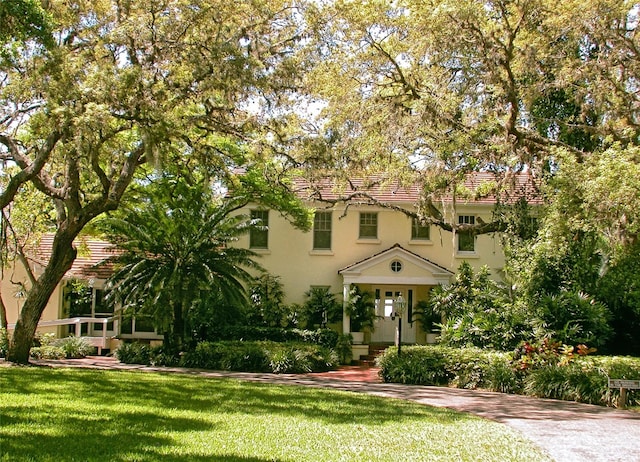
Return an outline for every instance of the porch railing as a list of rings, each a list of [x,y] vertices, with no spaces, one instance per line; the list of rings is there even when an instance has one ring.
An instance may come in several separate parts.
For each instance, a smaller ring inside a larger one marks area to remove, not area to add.
[[[97,347],[99,356],[102,352],[102,348],[109,348],[107,333],[107,324],[115,319],[113,317],[105,318],[81,317],[75,317],[46,321],[41,321],[38,323],[38,327],[51,327],[69,325],[75,325],[75,337],[81,337],[91,345]],[[82,336],[82,324],[102,324],[102,336]],[[7,325],[9,331],[15,329],[15,323]]]

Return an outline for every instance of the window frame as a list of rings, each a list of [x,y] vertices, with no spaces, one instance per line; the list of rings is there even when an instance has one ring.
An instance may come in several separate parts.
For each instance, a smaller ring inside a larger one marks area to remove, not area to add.
[[[252,227],[249,232],[249,249],[268,249],[269,239],[269,209],[255,209],[250,211],[251,221],[258,220],[262,221],[261,226],[264,226],[264,229],[259,229]]]
[[[313,234],[313,241],[312,246],[313,250],[332,250],[332,211],[316,211],[314,215]],[[322,246],[323,240],[328,242],[327,246]]]
[[[476,236],[473,232],[469,231],[457,231],[457,252],[470,254],[476,252]],[[473,215],[458,215],[458,224],[460,225],[464,224],[471,225],[475,225],[476,221],[476,217]]]
[[[359,219],[359,230],[358,239],[374,240],[378,239],[378,212],[360,212]],[[363,231],[368,229],[369,231],[373,230],[372,235],[367,235],[363,234]],[[368,223],[362,221],[370,221],[368,220],[372,221]]]
[[[416,217],[412,217],[411,224],[411,241],[429,241],[431,240],[430,236],[431,224],[423,225]],[[422,236],[420,230],[426,231],[427,236]]]

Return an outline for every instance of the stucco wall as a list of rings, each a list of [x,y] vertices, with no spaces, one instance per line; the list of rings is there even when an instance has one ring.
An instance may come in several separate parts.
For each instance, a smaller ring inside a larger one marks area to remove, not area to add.
[[[330,251],[313,251],[313,232],[304,233],[295,229],[275,211],[271,210],[269,216],[269,242],[267,250],[256,250],[262,256],[258,261],[272,274],[281,277],[288,303],[303,303],[304,293],[312,286],[330,286],[333,293],[342,294],[342,277],[338,274],[339,270],[383,251],[397,244],[455,273],[460,264],[466,259],[475,269],[487,264],[495,276],[505,263],[498,234],[476,236],[476,252],[472,255],[457,254],[453,234],[432,226],[430,231],[431,239],[427,241],[411,241],[411,219],[402,213],[374,207],[359,208],[350,207],[345,215],[344,208],[332,208],[332,245]],[[378,212],[378,239],[359,239],[359,211]],[[491,206],[458,206],[457,213],[479,216],[486,221],[491,221]],[[246,235],[236,245],[249,248],[249,239]],[[258,207],[249,207],[241,212],[246,213]]]
[[[21,287],[15,283],[21,282],[27,289],[31,286],[23,266],[19,263],[9,268],[5,268],[2,280],[1,293],[2,299],[7,310],[8,323],[12,324],[17,321],[18,315],[24,301],[24,297],[17,296]],[[62,297],[60,286],[58,286],[53,293],[42,314],[41,321],[47,321],[59,319],[60,315],[58,311]],[[57,327],[40,328],[39,332],[57,332]]]

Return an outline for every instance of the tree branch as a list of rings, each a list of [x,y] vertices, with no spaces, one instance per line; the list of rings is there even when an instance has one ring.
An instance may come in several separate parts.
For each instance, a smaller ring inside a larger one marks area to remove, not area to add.
[[[6,160],[12,160],[22,169],[16,175],[12,176],[4,191],[0,194],[0,208],[5,208],[14,198],[19,188],[28,181],[35,180],[42,170],[56,145],[63,137],[62,131],[53,131],[47,138],[43,146],[36,150],[35,158],[32,162],[28,156],[22,154],[18,145],[15,140],[5,135],[0,134],[0,143],[6,146],[9,152]],[[45,188],[45,184],[41,184],[41,188]]]

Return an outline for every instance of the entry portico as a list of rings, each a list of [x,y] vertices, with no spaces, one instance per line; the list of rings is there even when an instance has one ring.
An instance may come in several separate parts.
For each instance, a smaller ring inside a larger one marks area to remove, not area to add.
[[[407,314],[402,318],[403,340],[409,343],[416,343],[416,327],[412,319],[412,310],[417,300],[426,300],[431,289],[438,285],[447,285],[454,273],[404,248],[398,243],[389,248],[337,271],[343,277],[343,333],[350,333],[350,319],[345,309],[349,301],[350,287],[355,284],[364,290],[375,293],[376,313],[377,319],[370,341],[377,343],[392,343],[395,338],[395,323],[392,319],[395,301],[401,296],[407,302]]]

